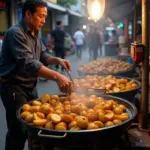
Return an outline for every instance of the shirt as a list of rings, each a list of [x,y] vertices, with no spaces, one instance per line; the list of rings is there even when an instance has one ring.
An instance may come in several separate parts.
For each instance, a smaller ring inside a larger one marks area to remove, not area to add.
[[[112,44],[117,44],[118,42],[118,36],[117,35],[115,36],[112,35],[109,40],[109,43]]]
[[[84,40],[85,36],[84,35],[81,31],[77,31],[76,33],[75,31],[74,37],[76,45],[83,45],[84,44]]]
[[[46,63],[49,56],[45,51],[46,49],[42,43],[42,42],[37,33],[36,36],[32,36],[30,31],[26,24],[22,21],[17,24],[13,26],[6,32],[3,43],[0,62],[0,77],[1,77],[5,78],[9,82],[13,84],[18,84],[25,87],[29,88],[33,88],[36,84],[37,78],[37,73],[42,65],[48,65]]]
[[[56,28],[56,29],[52,31],[51,35],[54,39],[54,47],[59,47],[64,48],[64,44],[65,32],[60,28]]]
[[[90,37],[91,35],[91,42],[92,46],[90,46],[94,49],[97,49],[99,47],[100,43],[100,37],[99,33],[96,32],[92,32],[94,33],[91,33]]]
[[[71,39],[68,37],[67,36],[64,43],[64,47],[67,49],[70,49],[71,47]]]

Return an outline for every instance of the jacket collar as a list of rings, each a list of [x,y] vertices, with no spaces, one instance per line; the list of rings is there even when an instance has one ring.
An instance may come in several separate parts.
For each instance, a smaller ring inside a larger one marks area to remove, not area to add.
[[[25,32],[30,34],[32,37],[33,35],[31,33],[31,30],[28,26],[24,21],[23,19],[19,22],[19,26],[20,24],[21,26]],[[35,34],[36,38],[38,36],[39,32],[38,30]]]

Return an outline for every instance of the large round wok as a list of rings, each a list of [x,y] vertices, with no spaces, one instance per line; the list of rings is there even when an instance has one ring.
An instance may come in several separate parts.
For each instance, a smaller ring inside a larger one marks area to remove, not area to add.
[[[110,75],[117,76],[128,77],[132,77],[133,76],[134,64],[131,68],[125,71],[114,73],[108,73],[110,74],[102,73],[91,73],[83,71],[82,72],[79,68],[77,71],[79,76],[93,75]]]
[[[110,127],[93,130],[84,130],[74,131],[66,130],[68,131],[49,130],[47,129],[34,126],[31,125],[27,123],[23,120],[21,119],[20,114],[22,110],[22,108],[20,108],[17,112],[17,116],[19,120],[23,125],[27,131],[29,135],[41,138],[41,140],[49,142],[55,145],[55,144],[59,145],[75,145],[99,143],[106,143],[111,141],[109,140],[114,140],[119,138],[122,134],[124,134],[127,129],[129,128],[135,117],[137,113],[136,107],[131,103],[121,98],[110,96],[109,95],[105,96],[99,95],[97,93],[97,97],[98,96],[104,97],[107,101],[107,99],[111,100],[110,99],[116,100],[119,104],[122,104],[126,106],[127,107],[127,111],[130,115],[129,119],[124,122],[121,124]]]
[[[137,85],[138,86],[134,89],[129,91],[117,92],[106,93],[106,94],[122,98],[127,100],[131,102],[134,102],[135,96],[140,90],[141,88],[141,83],[138,81],[134,79],[129,78],[120,76],[113,76],[119,79],[123,78],[128,80],[129,81],[133,80]],[[102,90],[94,89],[96,90],[92,89],[92,91],[91,89],[92,93],[91,92],[89,93],[93,94],[91,93],[95,94],[99,92],[105,92]],[[81,79],[85,77],[83,75],[82,77],[76,78],[77,79]],[[107,76],[105,75],[100,75],[103,76]]]

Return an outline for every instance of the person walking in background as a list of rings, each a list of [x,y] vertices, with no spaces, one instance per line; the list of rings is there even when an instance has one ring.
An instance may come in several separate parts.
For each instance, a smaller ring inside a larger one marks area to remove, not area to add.
[[[84,41],[85,37],[83,32],[78,28],[74,35],[74,38],[76,46],[76,56],[79,58],[81,58],[82,54],[83,44],[84,46]]]
[[[112,32],[112,36],[110,37],[108,42],[111,44],[118,44],[118,36],[116,30],[113,30]]]
[[[54,44],[54,48],[55,56],[58,57],[62,58],[63,60],[65,57],[65,50],[64,45],[65,37],[65,33],[63,29],[62,28],[62,23],[61,21],[57,21],[56,24],[57,25],[56,29],[52,31],[51,36],[52,43]],[[57,63],[56,67],[57,71],[59,69],[59,65]],[[64,70],[63,66],[62,69],[61,67],[62,71]]]
[[[99,56],[102,57],[103,53],[103,48],[104,40],[103,36],[104,37],[103,33],[104,34],[102,30],[100,30],[99,33],[100,39],[99,48],[100,52],[99,50]]]
[[[88,43],[89,55],[90,61],[92,58],[92,43],[91,40],[92,42],[91,37],[93,36],[91,36],[93,32],[93,28],[94,27],[90,26],[90,30],[89,31],[87,41],[88,39]]]
[[[92,53],[93,59],[93,60],[97,59],[98,55],[98,50],[100,46],[100,36],[98,32],[97,33],[97,28],[95,28],[97,27],[93,28],[93,31],[91,35],[91,47],[92,51],[93,55]]]
[[[69,55],[71,48],[71,39],[68,33],[66,33],[65,38],[64,46],[67,57]]]
[[[104,44],[106,41],[107,43],[109,39],[109,35],[107,30],[105,30],[104,33]]]

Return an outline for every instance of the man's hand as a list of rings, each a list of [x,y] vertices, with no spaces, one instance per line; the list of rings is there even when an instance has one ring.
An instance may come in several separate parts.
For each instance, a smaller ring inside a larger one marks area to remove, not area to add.
[[[72,67],[70,61],[68,60],[58,58],[58,63],[67,71],[72,71]]]
[[[67,72],[72,71],[72,67],[69,60],[61,59],[62,58],[54,57],[50,56],[47,61],[47,64],[60,64]]]
[[[57,74],[57,78],[56,82],[58,85],[61,92],[68,93],[70,94],[72,91],[72,81],[71,83],[70,79],[63,75],[59,74]]]
[[[38,72],[37,75],[37,76],[42,77],[46,79],[55,81],[59,87],[60,91],[64,92],[65,93],[71,93],[72,91],[72,83],[70,79],[63,75],[62,75],[59,73],[48,68],[44,66],[41,66],[41,67]]]

